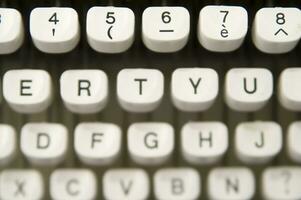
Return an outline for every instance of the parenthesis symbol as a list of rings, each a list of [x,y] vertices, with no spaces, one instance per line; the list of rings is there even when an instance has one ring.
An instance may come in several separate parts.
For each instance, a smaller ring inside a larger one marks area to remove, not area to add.
[[[108,37],[112,40],[113,39],[111,35],[111,30],[113,27],[114,26],[110,26],[107,32]]]

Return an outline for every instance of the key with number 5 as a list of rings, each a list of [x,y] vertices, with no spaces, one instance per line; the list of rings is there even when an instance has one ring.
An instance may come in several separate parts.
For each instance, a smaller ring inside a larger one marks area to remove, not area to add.
[[[133,12],[131,9],[123,7],[93,7],[88,10],[87,16],[87,25],[86,29],[88,41],[89,45],[96,51],[104,53],[120,53],[125,51],[130,48],[132,44],[134,39],[134,35],[135,17]]]
[[[41,51],[47,53],[65,53],[70,51],[75,48],[80,38],[79,23],[77,12],[74,9],[66,7],[45,7],[43,8],[36,8],[31,12],[30,17],[30,33],[34,43],[37,48]]]

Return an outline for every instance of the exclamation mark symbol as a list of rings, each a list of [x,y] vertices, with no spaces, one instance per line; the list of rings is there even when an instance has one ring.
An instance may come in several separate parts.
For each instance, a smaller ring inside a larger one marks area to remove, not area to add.
[[[52,34],[54,37],[55,33],[55,28],[53,28],[52,30]]]

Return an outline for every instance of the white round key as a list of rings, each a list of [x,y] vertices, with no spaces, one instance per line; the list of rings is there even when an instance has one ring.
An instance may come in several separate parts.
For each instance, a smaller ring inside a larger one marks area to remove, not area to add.
[[[4,98],[8,103],[11,107],[11,108],[17,112],[24,113],[35,113],[40,112],[46,109],[50,105],[52,98],[52,87],[51,78],[48,72],[43,70],[31,70],[10,70],[5,73],[3,79],[3,94]]]
[[[107,76],[103,71],[99,70],[67,70],[61,75],[60,80],[60,93],[64,103],[67,108],[71,111],[77,113],[85,114],[90,113],[95,113],[100,111],[106,106],[108,99],[108,80]]]
[[[150,192],[150,183],[149,178],[147,174],[144,170],[135,168],[131,168],[127,169],[111,169],[105,172],[103,176],[102,182],[103,192],[105,199],[112,200],[147,200],[149,196]]]
[[[184,159],[191,163],[196,164],[211,164],[215,163],[221,159],[226,152],[228,148],[228,129],[223,123],[219,122],[187,122],[181,130],[181,149]]]
[[[17,147],[17,143],[16,132],[14,128],[12,126],[4,124],[0,124],[0,165],[3,165],[9,163],[14,157],[16,153]]]
[[[273,8],[262,8],[256,13],[255,18],[253,24],[252,37],[254,44],[259,50],[263,52],[272,54],[285,53],[291,51],[297,44],[301,37],[301,12],[298,8],[278,7]]]
[[[238,125],[235,132],[235,150],[237,155],[240,160],[246,163],[251,164],[261,164],[266,163],[270,161],[281,151],[282,145],[282,132],[281,128],[278,123],[272,122],[246,122]]]
[[[228,52],[233,51],[239,48],[243,42],[248,30],[248,16],[247,12],[243,7],[237,6],[205,6],[200,12],[199,16],[198,29],[198,37],[199,41],[203,47],[210,51],[219,52]]]
[[[207,179],[207,185],[208,195],[210,199],[215,200],[251,200],[255,193],[255,179],[254,175],[250,169],[243,167],[232,167],[224,168],[221,167],[211,170]]]
[[[57,169],[51,174],[50,179],[50,195],[52,199],[57,200],[67,199],[78,200],[92,200],[96,199],[97,189],[97,181],[94,173],[87,169]]]
[[[108,123],[81,123],[75,127],[75,132],[74,147],[76,153],[79,157],[81,161],[87,164],[96,165],[101,165],[110,164],[117,159],[120,153],[121,149],[121,129],[117,125]]]
[[[289,127],[288,126],[287,139],[287,148],[288,154],[291,159],[296,162],[301,163],[301,123],[300,121],[296,121],[296,122],[291,123]]]
[[[40,7],[32,10],[30,16],[30,33],[33,40],[34,45],[41,51],[47,53],[51,53],[56,54],[69,52],[69,51],[73,50],[78,43],[80,38],[80,33],[79,22],[77,12],[73,8],[63,7]]]
[[[232,109],[238,111],[242,111],[247,112],[256,111],[262,108],[268,101],[271,97],[273,92],[273,78],[272,74],[269,70],[262,68],[234,68],[227,72],[226,76],[225,85],[225,99],[228,106]]]
[[[172,75],[171,86],[171,94],[173,103],[179,110],[191,112],[197,112],[205,110],[209,108],[214,102],[218,94],[218,74],[213,69],[205,68],[179,68],[174,71]]]
[[[6,169],[8,170],[3,170],[0,174],[0,199],[3,200],[39,200],[43,199],[44,195],[44,182],[41,174],[37,170],[23,169]]]
[[[197,171],[191,168],[164,168],[166,169],[161,169],[156,172],[154,176],[154,192],[157,200],[175,200],[194,199],[198,199],[201,193],[201,182],[200,177]]]
[[[133,12],[131,9],[123,7],[93,7],[88,10],[86,23],[87,25],[86,30],[88,42],[91,47],[96,51],[104,53],[120,53],[125,51],[130,48],[134,40],[135,21],[135,17]]]
[[[160,123],[150,122],[148,123],[135,123],[131,125],[128,129],[128,135],[127,140],[129,153],[132,160],[139,164],[150,165],[156,165],[161,164],[167,161],[171,156],[174,149],[174,130],[169,124],[165,123]]]
[[[263,174],[262,175],[262,189],[263,197],[268,200],[294,200],[301,199],[301,192],[300,188],[301,182],[301,168],[299,167],[288,167],[285,166],[281,167],[270,167],[264,170]]]
[[[279,78],[278,91],[278,97],[281,104],[287,109],[294,111],[301,111],[301,92],[300,94],[301,86],[301,68],[286,68],[281,74]]]
[[[60,124],[50,123],[28,123],[23,126],[21,130],[21,140],[20,145],[21,151],[32,164],[37,165],[56,165],[63,161],[65,157],[67,151],[68,139],[68,135],[66,127]]]
[[[22,17],[19,11],[15,9],[9,8],[0,8],[0,54],[9,54],[14,52],[19,49],[23,42],[24,38],[24,29],[23,24]]]
[[[183,7],[149,7],[144,10],[142,17],[142,38],[144,43],[147,48],[155,52],[163,53],[174,52],[181,50],[185,46],[187,42],[190,30],[190,17],[189,13],[187,9]]]
[[[117,94],[119,102],[122,108],[130,112],[148,112],[152,111],[159,106],[160,103],[163,96],[164,88],[164,79],[163,74],[159,70],[153,69],[123,69],[118,73],[117,82]]]

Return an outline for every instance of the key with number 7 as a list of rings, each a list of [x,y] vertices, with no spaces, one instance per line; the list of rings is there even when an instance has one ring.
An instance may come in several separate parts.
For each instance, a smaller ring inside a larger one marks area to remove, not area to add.
[[[233,51],[240,47],[246,35],[248,27],[248,18],[247,11],[243,7],[235,6],[206,6],[201,10],[199,15],[198,30],[198,37],[199,41],[204,48],[210,51],[219,52],[228,52]]]

